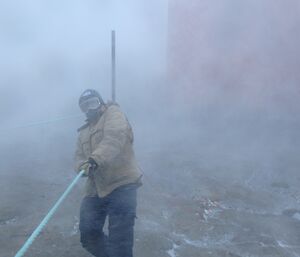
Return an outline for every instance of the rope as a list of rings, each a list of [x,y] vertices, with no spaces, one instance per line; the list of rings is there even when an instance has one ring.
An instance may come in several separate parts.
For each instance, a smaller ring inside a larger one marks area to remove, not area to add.
[[[81,113],[80,115],[73,115],[57,118],[56,118],[49,120],[41,121],[37,122],[33,122],[23,125],[16,126],[8,128],[1,129],[0,131],[5,130],[12,130],[25,128],[37,126],[45,125],[53,123],[67,120],[77,118],[82,117]]]
[[[80,171],[80,172],[66,190],[56,203],[48,213],[39,225],[31,235],[20,250],[19,250],[15,256],[16,257],[22,257],[27,251],[31,245],[35,240],[40,233],[47,224],[53,215],[57,210],[60,205],[71,191],[82,175],[83,175],[84,171]]]

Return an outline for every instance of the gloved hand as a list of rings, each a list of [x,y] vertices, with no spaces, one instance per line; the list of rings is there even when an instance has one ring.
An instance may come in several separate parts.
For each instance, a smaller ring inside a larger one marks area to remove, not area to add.
[[[84,162],[80,167],[79,169],[80,171],[84,170],[84,174],[83,175],[84,177],[91,176],[93,171],[97,168],[98,165],[97,164],[94,159],[90,158],[89,157],[88,161]]]
[[[83,175],[81,176],[85,177],[89,176],[89,173],[91,165],[87,160],[86,162],[85,162],[80,166],[79,171],[84,171]]]

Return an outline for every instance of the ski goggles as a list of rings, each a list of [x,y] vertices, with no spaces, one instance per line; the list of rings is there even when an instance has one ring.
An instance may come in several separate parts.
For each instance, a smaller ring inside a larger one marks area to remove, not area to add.
[[[99,99],[96,97],[93,97],[89,98],[85,100],[80,103],[80,108],[82,111],[82,112],[86,113],[90,110],[94,110],[100,107],[101,104]]]

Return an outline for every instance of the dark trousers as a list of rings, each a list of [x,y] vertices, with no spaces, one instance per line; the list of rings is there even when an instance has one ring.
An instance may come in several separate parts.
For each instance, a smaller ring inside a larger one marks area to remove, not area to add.
[[[134,230],[134,224],[136,215],[137,193],[137,185],[127,185],[118,188],[104,198],[94,197],[85,197],[82,202],[80,212],[80,223],[81,243],[84,248],[93,255],[97,257],[132,257]],[[104,234],[103,229],[106,217],[108,217],[108,236]]]

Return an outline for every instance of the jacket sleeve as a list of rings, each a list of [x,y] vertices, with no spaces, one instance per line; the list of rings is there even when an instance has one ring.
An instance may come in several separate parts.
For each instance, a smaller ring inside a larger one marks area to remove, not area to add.
[[[103,138],[96,149],[92,152],[91,158],[93,158],[100,167],[106,167],[111,164],[118,155],[122,150],[122,149],[126,143],[130,136],[130,127],[128,123],[127,119],[117,106],[111,106],[107,111],[105,119],[104,127],[103,132]]]
[[[76,148],[74,159],[75,159],[74,162],[75,160],[74,167],[76,172],[77,172],[81,171],[79,170],[81,165],[86,161],[86,156],[85,156],[83,151],[82,146],[80,139],[81,138],[78,138]]]

